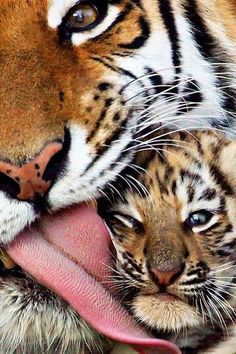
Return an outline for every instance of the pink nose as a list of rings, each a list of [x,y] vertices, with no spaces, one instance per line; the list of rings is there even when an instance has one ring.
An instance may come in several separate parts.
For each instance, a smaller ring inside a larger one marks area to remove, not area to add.
[[[182,269],[181,266],[177,266],[177,267],[173,269],[170,271],[161,271],[157,269],[153,268],[150,269],[150,274],[151,272],[152,276],[159,286],[160,285],[164,286],[163,285],[167,286],[173,284],[176,280],[181,274],[182,273]]]
[[[0,172],[1,176],[5,176],[3,179],[11,182],[16,184],[17,182],[19,188],[17,188],[16,198],[22,200],[32,200],[37,195],[44,195],[50,187],[52,180],[45,180],[43,175],[48,165],[50,160],[62,149],[62,144],[57,142],[53,143],[49,143],[43,150],[40,154],[31,161],[20,166],[15,166],[9,163],[4,162],[0,162]],[[4,190],[4,181],[1,184],[1,189]]]

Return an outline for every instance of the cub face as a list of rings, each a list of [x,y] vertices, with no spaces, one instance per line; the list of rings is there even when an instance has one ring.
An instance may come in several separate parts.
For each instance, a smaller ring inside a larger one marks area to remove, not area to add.
[[[164,132],[161,136],[167,140],[171,137],[172,143],[163,143],[159,151],[139,153],[136,162],[146,168],[146,172],[138,170],[136,182],[131,185],[128,172],[124,176],[123,187],[116,185],[119,195],[109,195],[109,201],[101,203],[100,211],[107,223],[115,250],[115,261],[114,281],[123,300],[138,321],[144,324],[150,329],[160,332],[172,333],[197,327],[207,322],[212,326],[221,326],[225,331],[226,323],[233,321],[235,310],[235,250],[236,238],[235,233],[236,221],[236,172],[235,168],[236,146],[235,142],[230,142],[214,133],[206,132],[188,134],[169,134]]]
[[[8,214],[14,214],[14,225],[2,211],[0,219],[1,225],[9,224],[1,228],[1,242],[8,243],[27,225],[33,222],[43,209],[55,210],[99,196],[106,186],[116,178],[132,159],[133,149],[148,131],[161,123],[174,127],[200,127],[223,126],[225,130],[233,132],[235,124],[231,117],[235,109],[234,96],[234,64],[231,65],[231,53],[229,49],[234,47],[235,42],[231,34],[234,28],[235,11],[231,5],[225,6],[223,1],[211,6],[200,1],[195,4],[182,1],[165,2],[118,0],[68,0],[2,0],[0,7],[0,199]],[[215,44],[210,49],[194,34],[201,32],[201,28],[206,28],[207,41]],[[218,42],[218,36],[223,33],[225,27],[229,40]],[[208,22],[209,18],[220,24],[217,30]],[[229,51],[226,63],[219,66],[226,59],[218,55]],[[201,22],[195,22],[193,12]],[[214,65],[210,66],[208,62],[209,56]],[[222,13],[228,18],[225,22]]]

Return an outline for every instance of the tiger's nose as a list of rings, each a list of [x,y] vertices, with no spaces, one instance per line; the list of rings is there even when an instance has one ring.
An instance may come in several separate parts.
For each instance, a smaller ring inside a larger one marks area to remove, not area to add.
[[[174,283],[180,276],[183,272],[184,268],[184,264],[175,265],[173,269],[167,271],[163,271],[158,269],[152,268],[150,269],[150,273],[154,281],[160,286],[168,286]]]
[[[43,196],[47,192],[57,175],[60,164],[64,154],[63,144],[58,142],[54,142],[48,144],[41,152],[40,154],[30,161],[18,166],[12,164],[7,162],[0,162],[0,189],[6,192],[15,198],[24,201],[32,201],[38,196]]]

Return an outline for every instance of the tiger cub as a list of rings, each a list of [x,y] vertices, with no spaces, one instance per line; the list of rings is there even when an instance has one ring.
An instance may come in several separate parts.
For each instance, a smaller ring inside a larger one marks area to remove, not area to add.
[[[126,306],[136,319],[154,335],[173,341],[180,347],[183,353],[190,354],[200,353],[209,354],[236,354],[236,325],[234,325],[236,308],[236,142],[232,142],[214,132],[206,131],[189,133],[162,134],[156,142],[157,150],[139,152],[134,165],[129,167],[137,172],[136,177],[127,170],[114,187],[117,193],[109,196],[106,201],[100,202],[100,211],[110,231],[115,253],[114,276],[117,292]]]

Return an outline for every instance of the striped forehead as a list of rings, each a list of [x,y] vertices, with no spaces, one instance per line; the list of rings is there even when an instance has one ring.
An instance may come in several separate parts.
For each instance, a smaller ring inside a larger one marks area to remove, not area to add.
[[[204,209],[213,211],[214,210],[218,210],[222,202],[222,196],[219,187],[214,179],[210,169],[207,165],[203,163],[198,169],[195,165],[191,165],[187,168],[181,170],[177,182],[176,195],[182,206],[181,211],[181,217],[182,221],[186,220],[189,214],[198,210]]]

